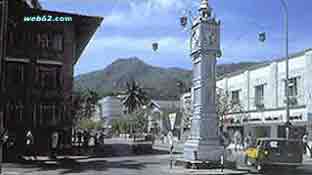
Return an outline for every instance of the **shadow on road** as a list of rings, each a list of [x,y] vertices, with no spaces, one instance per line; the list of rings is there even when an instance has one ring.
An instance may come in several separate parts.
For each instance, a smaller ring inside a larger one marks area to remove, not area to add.
[[[32,172],[35,170],[37,172],[43,171],[41,172],[51,171],[60,172],[57,174],[66,174],[77,173],[77,174],[89,171],[107,171],[110,169],[120,169],[137,170],[141,170],[147,167],[145,166],[148,165],[153,164],[157,165],[161,163],[155,162],[141,162],[129,159],[125,160],[110,160],[110,161],[97,158],[90,158],[87,160],[86,158],[82,159],[75,159],[63,158],[65,159],[60,159],[53,161],[32,161],[21,163],[8,165],[7,168],[12,168],[17,167],[23,169],[23,173]],[[52,164],[48,162],[53,162]]]

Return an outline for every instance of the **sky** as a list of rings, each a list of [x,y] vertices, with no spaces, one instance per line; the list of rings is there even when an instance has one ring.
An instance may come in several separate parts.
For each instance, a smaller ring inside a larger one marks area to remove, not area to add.
[[[56,11],[61,11],[93,16],[100,16],[104,17],[104,21],[95,34],[82,55],[75,67],[75,75],[82,74],[98,70],[104,68],[118,58],[138,57],[147,63],[155,66],[168,67],[176,67],[190,69],[192,68],[189,46],[189,30],[182,28],[179,23],[179,17],[186,14],[190,9],[195,17],[200,0],[40,0],[44,9]],[[285,37],[284,16],[281,0],[208,0],[216,17],[221,20],[221,41],[222,57],[218,59],[218,63],[235,63],[243,61],[260,61],[276,59],[285,56]],[[308,8],[312,6],[312,0],[287,0],[289,12],[289,49],[290,53],[299,52],[312,47],[311,21],[312,15],[312,11]],[[264,42],[258,42],[258,32],[266,32],[268,39]],[[152,49],[152,45],[155,41],[159,44],[159,48],[155,53]]]

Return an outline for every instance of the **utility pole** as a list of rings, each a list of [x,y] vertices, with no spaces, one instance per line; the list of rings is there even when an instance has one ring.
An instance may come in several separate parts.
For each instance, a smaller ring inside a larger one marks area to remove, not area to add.
[[[281,0],[284,12],[285,28],[285,43],[286,61],[286,76],[285,85],[286,91],[285,89],[286,101],[286,132],[285,134],[287,139],[289,138],[290,126],[291,125],[290,121],[290,117],[289,100],[289,18],[288,7],[286,1],[287,0]]]
[[[2,64],[6,56],[6,48],[7,40],[6,38],[8,18],[8,0],[1,0],[0,4],[1,6],[1,17],[0,36],[0,93],[1,97],[3,93],[3,88],[2,80],[4,75],[2,69],[3,65]],[[0,172],[2,175],[2,165],[3,149],[2,144],[3,146],[5,132],[4,128],[3,109],[3,101],[0,101],[0,130],[1,134],[0,143]]]

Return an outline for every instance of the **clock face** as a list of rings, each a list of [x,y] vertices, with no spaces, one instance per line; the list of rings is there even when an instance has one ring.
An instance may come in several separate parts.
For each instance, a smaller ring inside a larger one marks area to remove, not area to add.
[[[216,34],[212,33],[209,35],[208,34],[208,39],[209,45],[215,45],[215,44],[217,40]]]
[[[210,33],[206,35],[205,34],[204,41],[205,44],[203,44],[207,47],[212,47],[216,45],[217,43],[217,37],[215,33]]]

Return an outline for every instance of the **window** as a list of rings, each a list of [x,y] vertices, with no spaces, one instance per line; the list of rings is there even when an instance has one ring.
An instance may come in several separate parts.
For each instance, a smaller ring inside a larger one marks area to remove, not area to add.
[[[264,105],[264,85],[259,85],[255,87],[255,103],[256,107],[260,107]]]
[[[14,35],[13,31],[9,31],[8,34],[8,45],[10,46],[14,46],[16,43],[16,39]]]
[[[22,102],[23,101],[10,101],[12,102],[8,102],[6,106],[6,123],[9,125],[13,124],[12,125],[16,124],[16,122],[21,121],[23,120],[23,116],[24,106]]]
[[[299,78],[297,77],[295,78],[291,78],[290,77],[288,86],[289,96],[292,97],[296,97],[298,94],[298,89],[297,85],[298,81]],[[286,87],[286,84],[285,85]],[[285,93],[286,95],[286,92]]]
[[[231,100],[232,104],[239,104],[240,100],[239,99],[239,90],[235,90],[237,91],[233,91],[231,92],[232,96],[232,102]]]
[[[11,62],[7,64],[7,73],[6,78],[8,87],[9,86],[13,86],[24,84],[25,80],[25,75],[24,64]]]
[[[52,44],[51,35],[44,33],[40,34],[38,34],[37,37],[38,37],[39,47],[43,49],[46,49],[51,48]]]
[[[56,121],[57,112],[56,107],[56,105],[54,104],[41,104],[40,107],[39,111],[40,110],[39,114],[38,118],[39,116],[39,123],[42,124],[46,124],[52,121]]]
[[[38,47],[42,49],[47,49],[57,51],[62,51],[63,49],[63,35],[59,33],[54,33],[50,32],[52,33],[40,33],[36,34],[35,43],[36,41],[37,47]]]
[[[53,49],[57,51],[62,51],[63,49],[63,35],[59,34],[55,34],[53,40]]]
[[[39,66],[37,69],[36,76],[36,83],[38,88],[47,89],[56,89],[61,87],[61,71],[60,67],[43,66]]]

